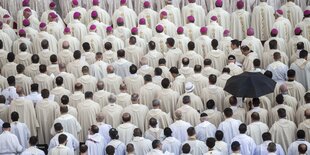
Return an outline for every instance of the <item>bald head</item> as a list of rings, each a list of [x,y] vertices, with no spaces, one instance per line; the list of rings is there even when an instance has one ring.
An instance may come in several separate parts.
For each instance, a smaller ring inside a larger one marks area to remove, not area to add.
[[[131,119],[131,115],[129,113],[125,113],[122,115],[122,119],[124,123],[127,122],[129,122]]]
[[[107,68],[107,73],[109,74],[114,73],[114,67],[112,65],[108,65]]]
[[[59,69],[60,72],[65,71],[66,67],[67,66],[63,63],[60,63],[59,65],[58,63]]]
[[[97,89],[99,90],[103,90],[104,89],[104,85],[103,81],[98,81],[97,84]]]
[[[283,93],[287,93],[288,91],[287,85],[286,84],[282,84],[279,89],[280,89],[280,91],[283,95]]]
[[[70,45],[68,41],[64,41],[62,45],[63,49],[69,49]]]
[[[181,120],[182,118],[182,112],[180,110],[176,110],[175,113],[176,120]]]
[[[75,86],[75,91],[81,91],[83,89],[83,85],[80,83],[76,83]]]
[[[24,91],[22,87],[21,86],[17,86],[16,88],[16,92],[19,96],[23,96],[24,95]]]
[[[140,61],[140,64],[143,65],[147,65],[148,63],[148,61],[146,57],[142,57]]]
[[[97,113],[96,116],[96,121],[99,122],[103,122],[105,118],[105,114],[101,112],[99,113]]]

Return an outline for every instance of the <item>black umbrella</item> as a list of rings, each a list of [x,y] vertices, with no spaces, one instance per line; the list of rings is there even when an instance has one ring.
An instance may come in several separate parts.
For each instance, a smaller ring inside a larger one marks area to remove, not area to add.
[[[275,81],[263,75],[262,73],[258,72],[244,72],[244,73],[234,76],[233,76],[229,79],[228,79],[224,89],[227,92],[237,97],[245,97],[254,98],[262,96],[273,92],[275,87],[276,83]]]

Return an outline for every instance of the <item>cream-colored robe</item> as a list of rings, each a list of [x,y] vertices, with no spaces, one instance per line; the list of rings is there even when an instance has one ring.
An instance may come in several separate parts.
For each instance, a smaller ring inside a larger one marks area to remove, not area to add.
[[[140,88],[140,94],[139,92],[140,98],[140,103],[146,105],[150,110],[152,107],[152,101],[157,98],[158,98],[158,95],[161,90],[161,87],[151,82],[149,82],[145,84]]]
[[[200,112],[204,110],[204,106],[202,101],[200,97],[196,95],[192,92],[188,92],[187,94],[187,92],[183,94],[179,97],[178,102],[176,107],[179,108],[183,106],[183,97],[185,96],[189,96],[191,101],[190,104],[187,105],[190,106],[194,109]]]
[[[189,59],[189,67],[195,68],[194,67],[195,65],[199,65],[203,66],[203,59],[204,61],[203,57],[194,51],[187,51],[187,52],[181,55],[180,60],[179,59],[180,64],[179,66],[183,65],[181,63],[183,58],[186,57]]]
[[[212,50],[211,42],[212,40],[209,36],[205,35],[202,35],[196,39],[195,39],[194,43],[195,41],[195,51],[204,58],[205,58],[208,53]]]
[[[199,5],[195,3],[190,3],[188,4],[182,8],[182,17],[183,23],[186,23],[188,15],[189,16],[194,16],[195,20],[195,24],[200,27],[204,25],[206,21],[205,11],[202,6]]]
[[[271,133],[273,141],[276,143],[280,144],[283,148],[286,153],[287,153],[288,148],[290,144],[294,141],[295,141],[297,127],[296,126],[294,123],[294,122],[284,119],[281,119],[279,120],[273,124],[269,131]]]
[[[144,82],[144,80],[142,76],[137,74],[135,74],[125,77],[124,82],[126,84],[127,88],[127,90],[129,94],[138,93],[140,92],[140,88],[143,86]]]
[[[5,64],[1,69],[1,75],[7,78],[7,77],[11,76],[15,76],[17,73],[16,68],[17,64],[14,62],[9,62]]]
[[[41,43],[43,40],[47,40],[49,44],[49,48],[48,48],[49,50],[57,53],[58,49],[57,51],[57,41],[55,37],[51,34],[49,34],[49,33],[45,31],[40,31],[42,32],[39,32],[36,36],[33,41],[33,54],[37,54],[44,49],[42,48]]]
[[[303,12],[301,8],[293,2],[288,2],[286,3],[279,9],[283,10],[283,16],[290,20],[291,23],[294,28],[298,22],[302,21],[303,17]]]
[[[34,80],[34,77],[39,74],[40,74],[39,68],[40,64],[39,63],[35,64],[33,63],[31,64],[25,68],[24,74],[30,77]]]
[[[88,133],[88,130],[91,126],[92,125],[96,123],[96,114],[100,112],[100,105],[97,103],[89,99],[84,100],[86,101],[80,102],[77,106],[78,116],[78,120],[81,125],[82,129],[82,131],[80,134],[80,141],[86,141]]]
[[[87,34],[87,29],[85,25],[80,21],[76,19],[75,20],[70,23],[69,23],[67,27],[69,27],[70,28],[72,32],[72,36],[76,37],[79,40],[83,40],[83,39]]]
[[[224,110],[224,103],[225,93],[223,89],[224,88],[219,87],[215,85],[210,85],[202,89],[201,100],[202,98],[203,103],[207,103],[208,100],[212,99],[214,100],[216,104],[217,110],[221,111]],[[206,109],[206,104],[204,104],[204,108]]]
[[[19,74],[15,75],[15,82],[17,87],[18,85],[22,87],[24,91],[25,95],[31,94],[30,93],[30,91],[31,87],[30,87],[33,82],[31,78],[32,77],[29,77],[23,74]]]
[[[58,41],[58,45],[57,43],[58,49],[59,51],[63,50],[63,49],[62,45],[64,41],[68,41],[69,43],[69,50],[73,52],[73,51],[81,49],[80,48],[80,40],[79,40],[75,37],[70,34],[64,34]]]
[[[139,19],[144,18],[146,21],[147,28],[148,27],[152,29],[154,29],[156,25],[157,24],[159,19],[158,17],[158,13],[152,9],[150,8],[146,8],[144,9],[139,13],[138,18]]]
[[[185,36],[185,34],[181,33],[183,34],[177,34],[174,38],[175,42],[175,46],[173,47],[180,49],[182,53],[183,52],[186,52],[188,50],[187,46],[190,41],[191,41],[189,37]],[[196,44],[195,44],[196,46],[198,45]]]
[[[220,25],[225,29],[230,29],[230,14],[223,8],[221,7],[218,7],[214,8],[215,9],[209,11],[206,17],[207,20],[206,21],[207,25],[211,23],[211,17],[213,16],[217,16],[219,25]]]
[[[124,108],[129,105],[131,104],[131,95],[126,92],[122,92],[120,93],[116,96],[117,100],[116,98],[116,104],[117,104],[123,107]]]
[[[206,59],[207,58],[211,59],[212,63],[211,66],[216,69],[220,71],[222,71],[224,67],[227,63],[226,62],[227,57],[225,53],[226,52],[224,52],[220,50],[212,50],[206,55]]]
[[[304,87],[303,88],[302,84],[296,81],[285,81],[284,84],[286,84],[288,89],[288,95],[293,96],[291,97],[295,97],[299,104],[299,106],[304,105],[305,103],[304,99],[304,95],[306,91]],[[275,88],[274,95],[275,95],[279,94],[279,90],[280,84],[277,84]]]
[[[115,35],[111,34],[109,35],[108,35],[104,38],[103,39],[103,46],[106,42],[110,42],[112,45],[112,51],[119,51],[117,50],[122,49],[124,48],[124,44],[123,40],[120,40],[122,39],[116,37]],[[104,50],[105,52],[105,49]]]
[[[310,141],[310,131],[309,133],[310,129],[310,125],[309,127],[310,121],[308,118],[307,120],[306,120],[302,122],[298,125],[298,130],[304,130],[306,134],[306,136],[305,140]]]
[[[123,142],[126,145],[132,140],[133,136],[133,130],[138,127],[133,124],[128,122],[125,123],[121,124],[116,128],[119,134],[119,140]]]
[[[182,25],[181,12],[179,8],[169,4],[165,4],[167,5],[163,7],[159,12],[166,11],[168,15],[167,18],[167,19],[173,23],[177,26],[181,26]]]
[[[148,129],[149,127],[149,121],[151,118],[155,118],[156,119],[158,123],[158,127],[163,129],[169,126],[172,122],[172,120],[170,116],[166,113],[160,109],[151,109],[147,114],[145,118],[145,129]]]
[[[38,54],[40,58],[39,61],[40,65],[41,64],[47,65],[45,66],[51,65],[50,56],[54,54],[58,54],[53,52],[48,49],[43,49],[45,50],[40,51]]]
[[[85,17],[85,19],[86,23],[90,23],[92,21],[91,14],[94,11],[96,11],[98,15],[99,20],[104,23],[108,25],[109,24],[111,24],[111,18],[107,11],[99,6],[97,6],[93,5],[93,6],[89,8]]]
[[[0,106],[0,119],[4,122],[9,122],[10,118],[9,120],[9,106],[4,104],[5,103],[1,103]]]
[[[17,64],[21,64],[25,66],[25,67],[31,64],[31,60],[32,54],[31,54],[27,52],[20,52],[20,53],[16,55],[15,60],[15,61]]]
[[[2,49],[0,49],[0,66],[1,68],[8,62],[7,57],[8,52]]]
[[[50,133],[50,129],[52,128],[54,120],[60,115],[59,107],[58,103],[57,103],[46,98],[47,99],[44,99],[38,103],[37,103],[35,108],[39,125],[38,134],[39,142],[37,143],[44,144],[48,144],[52,137],[52,136]]]
[[[230,106],[229,109],[230,107],[233,111],[233,115],[232,118],[239,120],[242,122],[245,122],[245,117],[246,113],[245,109],[237,106]]]
[[[151,39],[153,34],[152,29],[149,28],[145,25],[139,25],[138,28],[139,29],[138,33],[139,37],[142,37],[140,38],[145,39],[146,42],[149,42]]]
[[[296,73],[296,75],[295,80],[302,84],[305,88],[307,90],[309,89],[308,86],[307,72],[309,72],[307,65],[308,67],[309,65],[309,61],[307,61],[307,60],[303,58],[298,58],[300,59],[297,59],[291,64],[290,69],[293,69]]]
[[[105,89],[109,92],[116,94],[116,95],[120,93],[120,92],[119,88],[122,83],[122,78],[119,76],[113,73],[109,74],[104,78],[102,80],[105,86]]]
[[[301,27],[302,31],[303,31],[302,34],[303,36],[309,40],[310,40],[310,33],[308,29],[306,28],[309,27],[310,23],[310,18],[304,18],[303,21],[302,21],[295,26],[297,27]]]
[[[54,95],[54,101],[58,103],[59,105],[61,102],[61,97],[64,95],[70,96],[71,95],[71,91],[68,90],[61,86],[56,86],[55,88],[50,91],[50,94]]]
[[[204,76],[200,73],[195,73],[191,75],[186,79],[186,82],[191,82],[195,87],[194,92],[197,96],[201,96],[202,92],[202,89],[208,86],[209,85],[208,81],[209,81],[207,77]]]
[[[158,60],[164,57],[162,53],[161,53],[156,50],[149,50],[147,54],[143,56],[146,57],[148,60],[148,65],[154,68],[158,66]],[[175,55],[174,56],[175,58]],[[167,62],[167,59],[166,60]]]
[[[34,106],[31,100],[25,99],[23,96],[12,101],[9,107],[8,115],[15,111],[18,112],[19,116],[19,121],[26,124],[30,131],[32,137],[33,136],[37,136],[37,129],[39,126],[38,121],[36,116],[36,112],[34,108]]]
[[[67,72],[72,73],[76,78],[80,78],[78,77],[82,76],[82,67],[85,66],[89,66],[86,61],[79,59],[77,59],[73,61],[66,66]]]
[[[81,131],[82,128],[81,128],[80,124],[75,117],[69,114],[63,114],[61,115],[57,118],[55,119],[53,124],[60,123],[61,123],[63,127],[63,131],[66,132],[70,133],[71,134],[77,139],[79,138],[78,135]],[[51,134],[54,135],[55,135],[54,127],[52,127],[51,130]]]
[[[179,94],[178,92],[171,89],[170,88],[166,89],[163,88],[159,93],[158,96],[158,98],[161,102],[161,110],[162,110],[168,114],[172,118],[174,118],[174,111],[175,111],[177,107],[178,97],[179,99]]]
[[[37,75],[36,75],[33,81],[33,82],[38,84],[39,86],[39,92],[41,92],[41,90],[46,89],[50,90],[49,91],[53,89],[54,85],[53,87],[53,79],[52,77],[47,75],[48,74],[41,73]]]
[[[172,48],[168,49],[167,53],[165,53],[166,66],[169,68],[174,67],[178,67],[179,69],[180,65],[180,58],[183,53],[183,51],[178,48]]]
[[[69,105],[74,107],[77,108],[77,105],[85,100],[83,92],[79,91],[74,91],[72,95],[69,96]]]
[[[184,88],[186,79],[184,75],[178,75],[178,76],[174,78],[174,80],[171,84],[171,89],[179,93],[180,94],[186,93],[185,92]]]
[[[216,75],[217,77],[221,75],[221,72],[220,71],[216,69],[211,66],[205,66],[202,71],[202,74],[206,77],[208,77],[212,74]]]
[[[59,67],[58,63],[54,63],[56,64],[52,64],[48,66],[47,67],[47,73],[48,75],[52,75],[53,73],[54,76],[59,74],[60,73],[59,68]]]
[[[280,61],[286,65],[290,64],[289,63],[289,60],[287,55],[284,52],[277,49],[275,50],[268,50],[263,53],[262,54],[263,66],[262,64],[263,68],[267,68],[267,66],[273,62],[274,62],[273,55],[275,52],[279,52],[281,56],[281,57]]]
[[[136,65],[138,68],[140,65],[140,60],[143,56],[144,55],[143,48],[140,47],[136,45],[130,45],[124,49],[125,51],[125,58],[129,61]]]
[[[144,124],[146,120],[146,116],[149,110],[148,110],[147,106],[140,104],[132,104],[124,108],[122,113],[129,113],[131,116],[131,123],[132,123],[142,130],[142,132],[145,132],[147,128],[145,128],[145,124]]]
[[[200,36],[200,27],[199,27],[193,23],[188,23],[184,25],[184,34],[188,37],[193,41]]]
[[[265,109],[260,107],[254,107],[254,108],[247,112],[246,115],[246,123],[249,124],[253,123],[251,117],[252,113],[257,112],[259,114],[260,118],[260,120],[259,121],[268,125],[269,123],[269,119],[270,119],[269,115],[268,110]]]
[[[253,61],[258,58],[258,55],[256,53],[252,52],[250,53],[245,57],[242,67],[244,71],[250,71],[254,69]]]
[[[217,39],[218,41],[222,39],[223,37],[224,28],[217,23],[216,21],[212,21],[211,23],[207,25],[208,31],[208,36],[212,39]]]
[[[100,106],[100,108],[102,108],[108,105],[109,101],[108,103],[108,98],[111,94],[111,93],[104,90],[100,90],[96,92],[95,92],[93,96],[93,100],[99,104]]]
[[[214,109],[208,109],[203,112],[206,113],[208,115],[207,118],[208,121],[213,124],[214,124],[217,128],[222,121],[223,120],[223,116],[221,112]]]
[[[144,77],[147,73],[148,74],[152,76],[154,76],[154,68],[148,65],[143,65],[138,69],[137,74],[138,74]]]
[[[121,116],[123,109],[121,106],[114,103],[110,104],[107,105],[102,108],[102,112],[105,113],[105,123],[109,124],[114,128],[118,127],[121,123]]]
[[[248,135],[253,138],[253,139],[257,145],[261,144],[263,142],[262,135],[264,133],[269,131],[269,127],[267,126],[268,125],[262,122],[258,121],[257,122],[253,122],[247,126],[247,135]]]
[[[224,73],[218,77],[217,80],[216,85],[224,89],[225,86],[228,79],[232,77],[230,74]]]
[[[176,110],[180,110],[182,113],[182,120],[188,122],[192,125],[195,126],[199,124],[200,122],[200,115],[197,111],[197,110],[193,108],[189,105],[184,105],[182,106]]]
[[[295,113],[294,109],[287,105],[281,104],[279,105],[277,105],[270,110],[269,113],[269,124],[270,126],[275,123],[275,122],[279,120],[278,114],[277,111],[278,109],[282,108],[286,110],[286,119],[291,121],[294,122],[295,120]]]
[[[137,14],[131,9],[126,6],[122,5],[124,6],[120,6],[117,10],[115,10],[113,15],[112,17],[112,21],[113,25],[117,26],[116,20],[118,19],[116,18],[122,17],[124,19],[124,23],[125,27],[129,28],[130,29],[136,26],[137,18]]]
[[[300,124],[302,122],[306,119],[304,116],[305,109],[306,110],[310,108],[310,104],[308,102],[307,104],[300,106],[296,112],[296,124]]]
[[[290,38],[292,34],[292,30],[293,28],[291,22],[286,18],[282,16],[281,16],[279,17],[275,20],[275,21],[273,25],[273,28],[276,28],[278,30],[278,34],[277,36],[284,39],[285,41],[289,41]]]
[[[63,83],[64,88],[69,90],[70,92],[74,92],[74,87],[76,80],[74,75],[70,73],[65,72],[61,72],[56,76],[60,76],[62,77],[64,82]]]
[[[83,86],[83,92],[88,92],[86,91],[94,92],[96,91],[97,83],[97,79],[94,77],[88,74],[87,74],[85,75],[84,75],[77,79],[77,82],[82,84]]]
[[[151,41],[154,41],[156,45],[156,50],[162,52],[162,53],[166,53],[168,49],[167,50],[166,41],[168,37],[169,39],[169,36],[163,32],[161,33],[155,33],[153,37],[152,36]]]
[[[246,35],[246,32],[250,25],[250,13],[247,11],[243,9],[239,9],[241,10],[237,10],[231,14],[230,22],[231,22],[230,26],[231,36],[236,39],[241,40],[245,39]]]

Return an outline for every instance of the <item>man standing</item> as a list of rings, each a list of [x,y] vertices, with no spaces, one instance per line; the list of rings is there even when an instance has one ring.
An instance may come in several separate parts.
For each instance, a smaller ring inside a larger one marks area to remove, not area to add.
[[[86,144],[88,147],[88,154],[91,155],[103,155],[105,151],[106,143],[103,136],[99,134],[99,130],[98,126],[94,125],[93,124],[90,128],[90,134],[88,135],[88,139],[86,140]]]
[[[11,131],[11,128],[10,123],[6,123],[8,122],[4,123],[3,122],[2,129],[3,131],[1,135],[0,136],[0,154],[13,155],[21,153],[23,148],[20,144],[17,137],[9,131]]]
[[[237,135],[231,140],[232,142],[237,141],[241,144],[240,153],[246,155],[254,154],[254,153],[256,146],[255,142],[254,141],[250,136],[246,135],[247,128],[246,124],[240,124],[239,129],[239,133],[241,133]]]
[[[61,154],[66,155],[74,155],[74,151],[72,151],[68,146],[67,148],[66,144],[68,141],[68,137],[64,134],[60,134],[58,138],[58,142],[59,144],[58,146],[54,148],[49,151],[48,155],[57,155]]]

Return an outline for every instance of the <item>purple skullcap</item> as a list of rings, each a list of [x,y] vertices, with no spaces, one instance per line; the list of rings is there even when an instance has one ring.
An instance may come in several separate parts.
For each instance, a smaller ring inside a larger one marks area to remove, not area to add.
[[[98,15],[97,11],[92,11],[91,13],[91,17],[94,18],[98,17]]]
[[[282,14],[283,16],[283,10],[278,9],[277,11],[276,9],[276,13],[281,16]]]
[[[216,0],[215,4],[217,8],[218,7],[222,7],[223,3],[222,4],[222,0]]]
[[[81,16],[80,12],[75,12],[73,15],[74,20],[75,19],[77,19]]]
[[[163,11],[159,14],[162,16],[167,16],[167,12],[165,11]]]
[[[309,16],[310,14],[310,10],[305,10],[304,12],[304,16]]]
[[[90,27],[90,30],[96,30],[96,25],[92,24]]]
[[[56,7],[56,3],[55,2],[51,2],[49,5],[50,8],[55,8]]]
[[[248,28],[247,31],[247,35],[250,36],[254,35],[254,29],[252,28]]]
[[[177,30],[178,35],[179,34],[183,34],[184,30],[184,28],[182,27],[178,27]]]
[[[28,19],[24,19],[23,22],[24,27],[25,26],[29,26],[30,25],[30,21]]]
[[[238,9],[242,9],[244,6],[244,2],[241,0],[239,0],[237,3],[237,7]]]
[[[229,36],[230,32],[229,30],[224,30],[223,34],[225,37]]]
[[[200,29],[200,33],[206,33],[208,31],[207,27],[203,26],[205,27],[201,27]]]
[[[188,0],[189,3],[195,3],[197,1],[195,0]]]
[[[116,22],[119,24],[120,24],[124,23],[124,19],[122,17],[118,17]]]
[[[138,28],[137,27],[133,27],[131,30],[132,35],[133,34],[137,34],[138,32]]]
[[[57,18],[58,16],[57,17],[56,13],[52,12],[48,14],[50,15],[49,16],[53,19]]]
[[[22,6],[29,6],[29,2],[31,2],[29,0],[25,0],[22,2]]]
[[[217,17],[216,16],[212,16],[211,19],[213,21],[217,21]]]
[[[278,30],[275,28],[274,27],[271,31],[271,34],[276,36],[278,34]]]
[[[112,26],[108,26],[106,29],[107,32],[112,32],[113,30]]]
[[[164,28],[162,25],[157,25],[156,27],[156,31],[159,32],[163,32]]]
[[[99,5],[100,1],[98,0],[93,0],[93,5]]]
[[[72,0],[72,4],[75,6],[78,6],[78,0]]]
[[[149,8],[151,5],[149,1],[145,1],[143,4],[144,8]]]
[[[294,31],[295,35],[300,35],[302,33],[302,29],[300,27],[296,27]]]
[[[123,5],[127,3],[127,0],[120,0],[120,4]]]
[[[41,22],[39,26],[40,28],[41,29],[42,29],[46,28],[46,23],[42,22]]]
[[[195,22],[195,20],[194,16],[188,16],[187,19],[189,22]]]
[[[10,18],[10,15],[8,14],[6,14],[2,17],[5,18]]]
[[[71,31],[69,27],[65,27],[64,29],[64,33],[70,33]]]
[[[144,18],[140,18],[139,21],[140,26],[141,25],[145,25],[146,24],[146,20]]]
[[[24,29],[20,29],[18,32],[19,35],[21,36],[26,34],[26,31]]]
[[[31,10],[30,8],[29,8],[25,8],[23,12],[29,12],[30,14]]]

